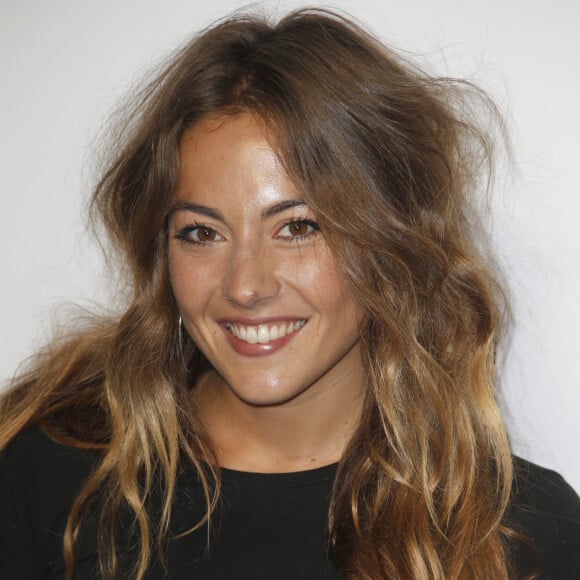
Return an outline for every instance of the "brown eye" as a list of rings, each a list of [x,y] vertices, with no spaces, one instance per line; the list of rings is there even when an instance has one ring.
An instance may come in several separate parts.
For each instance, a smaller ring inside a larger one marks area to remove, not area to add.
[[[312,220],[298,219],[289,222],[281,228],[278,235],[279,237],[288,241],[296,241],[310,236],[319,230],[318,224]]]
[[[309,232],[308,231],[308,225],[304,222],[299,221],[301,222],[294,222],[289,225],[289,232],[293,235],[304,235]]]
[[[176,234],[175,233],[175,238],[185,243],[197,245],[212,245],[223,240],[222,236],[217,231],[211,227],[203,225],[191,225],[185,227]]]
[[[196,241],[203,242],[211,242],[216,240],[217,236],[216,231],[210,228],[206,227],[199,227],[192,233],[196,239]]]

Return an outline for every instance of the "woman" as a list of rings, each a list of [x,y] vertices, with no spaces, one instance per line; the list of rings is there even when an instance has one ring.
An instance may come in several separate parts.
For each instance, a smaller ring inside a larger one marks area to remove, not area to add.
[[[493,106],[471,86],[427,77],[349,21],[327,12],[302,10],[272,25],[259,18],[237,17],[216,24],[186,46],[136,99],[94,196],[94,207],[126,265],[131,284],[127,309],[119,319],[96,319],[90,328],[52,345],[2,399],[2,569],[17,578],[399,578],[508,578],[542,573],[549,578],[573,578],[580,573],[569,548],[580,539],[580,509],[577,497],[558,475],[513,457],[495,400],[495,355],[504,317],[500,289],[480,250],[470,200],[492,171],[491,138],[470,118],[476,102],[493,112]]]

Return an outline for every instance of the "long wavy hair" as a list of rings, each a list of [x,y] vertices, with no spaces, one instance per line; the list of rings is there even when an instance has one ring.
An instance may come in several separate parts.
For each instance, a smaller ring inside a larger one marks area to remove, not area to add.
[[[493,170],[494,135],[477,123],[499,118],[489,98],[468,83],[429,76],[348,19],[325,10],[298,10],[273,23],[262,17],[236,15],[211,26],[183,47],[132,100],[112,141],[111,156],[93,195],[93,212],[102,222],[130,280],[127,308],[121,317],[97,318],[90,328],[52,343],[3,398],[1,409],[1,447],[27,425],[39,423],[65,443],[94,450],[100,460],[72,507],[63,543],[69,579],[72,575],[74,546],[84,512],[99,505],[101,569],[104,577],[114,577],[117,567],[114,532],[119,509],[131,509],[140,535],[140,552],[134,568],[137,580],[143,577],[154,549],[161,548],[167,536],[178,465],[190,460],[198,471],[206,493],[207,517],[191,527],[207,524],[220,493],[219,471],[191,402],[190,392],[207,363],[190,340],[179,332],[177,308],[169,282],[167,260],[167,220],[179,174],[179,145],[185,131],[210,115],[251,114],[265,123],[274,149],[315,214],[342,273],[365,315],[360,332],[368,386],[362,420],[339,463],[329,514],[332,559],[343,576],[364,579],[498,579],[510,576],[502,519],[510,496],[512,469],[509,443],[496,401],[496,351],[504,316],[502,293],[483,250],[473,203],[487,189]],[[164,485],[164,511],[154,523],[146,510],[148,495],[158,480]]]

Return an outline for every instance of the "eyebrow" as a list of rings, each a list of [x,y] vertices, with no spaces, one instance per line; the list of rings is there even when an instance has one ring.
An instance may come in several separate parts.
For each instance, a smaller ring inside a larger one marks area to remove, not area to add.
[[[209,217],[225,223],[224,215],[218,210],[214,208],[188,202],[177,202],[170,208],[169,217],[171,217],[176,211],[189,211]],[[305,201],[301,199],[291,199],[282,201],[262,211],[262,219],[266,219],[271,217],[288,209],[307,205]]]
[[[171,208],[169,214],[169,218],[175,213],[179,211],[188,211],[200,214],[223,222],[225,221],[223,215],[217,209],[201,205],[189,203],[190,202],[178,202],[173,204]]]
[[[288,200],[282,201],[266,209],[262,213],[262,219],[265,219],[271,217],[288,209],[307,205],[305,201],[301,199],[292,199]]]

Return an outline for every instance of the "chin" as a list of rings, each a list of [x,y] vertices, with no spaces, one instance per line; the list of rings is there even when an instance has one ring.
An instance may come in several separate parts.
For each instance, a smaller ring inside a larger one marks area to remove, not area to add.
[[[297,387],[293,388],[289,388],[278,384],[272,385],[272,384],[256,386],[250,389],[246,388],[236,388],[236,386],[230,384],[229,387],[232,392],[239,400],[248,405],[256,407],[268,407],[281,406],[299,397],[306,389]]]

